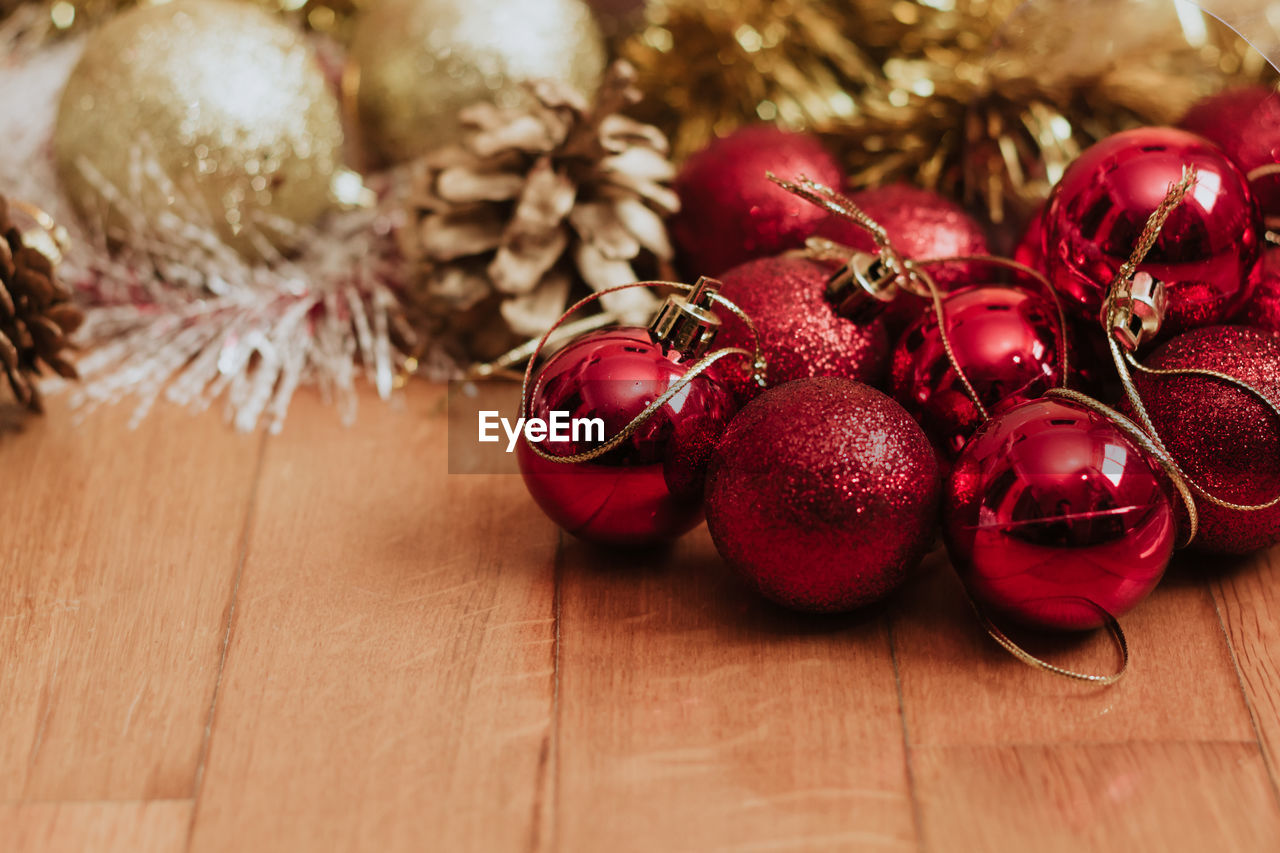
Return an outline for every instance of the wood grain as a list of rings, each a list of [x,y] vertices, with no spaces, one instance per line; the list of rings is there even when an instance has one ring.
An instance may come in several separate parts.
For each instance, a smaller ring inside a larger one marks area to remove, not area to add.
[[[1248,700],[1264,753],[1267,758],[1273,782],[1280,776],[1280,548],[1248,558],[1205,560],[1205,567],[1224,627],[1233,648],[1242,686]]]
[[[926,849],[936,853],[1000,850],[1074,853],[1081,850],[1149,851],[1153,853],[1200,853],[1207,850],[1264,851],[1280,850],[1280,811],[1268,783],[1266,769],[1256,744],[1226,743],[1123,743],[1119,744],[994,747],[936,747],[913,750],[913,763]]]
[[[248,559],[240,586],[192,847],[196,851],[234,850],[248,837],[259,850],[522,850],[537,842],[547,827],[540,821],[548,757],[554,683],[554,527],[530,508],[518,477],[445,475],[443,397],[434,389],[412,389],[406,412],[375,404],[362,407],[358,429],[346,429],[312,397],[299,401],[284,434],[267,449]]]
[[[147,801],[93,802],[45,802],[0,804],[0,838],[7,853],[176,853],[185,849],[193,805],[192,800],[153,800]]]
[[[893,668],[883,619],[876,610],[852,617],[826,618],[792,614],[762,602],[725,571],[704,528],[686,537],[670,554],[659,552],[622,559],[574,542],[566,545],[561,556],[561,634],[557,782],[557,849],[571,851],[854,850],[915,848]]]
[[[0,467],[7,485],[0,492],[0,787],[0,800],[185,798],[192,796],[226,629],[228,608],[261,445],[260,437],[235,435],[215,416],[196,417],[171,407],[159,407],[136,432],[127,428],[128,410],[101,411],[77,427],[57,400],[46,418],[28,421],[23,432],[0,434]]]
[[[534,509],[517,476],[447,474],[444,389],[413,385],[399,408],[365,397],[354,429],[313,394],[301,393],[281,436],[238,436],[217,419],[158,407],[136,432],[126,428],[127,412],[105,412],[76,427],[61,409],[13,434],[0,416],[0,471],[13,487],[0,494],[0,851],[424,851],[565,852],[919,850],[1280,850],[1280,549],[1240,561],[1183,556],[1154,595],[1123,621],[1134,652],[1131,672],[1107,691],[1031,671],[1000,650],[979,628],[943,555],[936,555],[885,605],[838,619],[788,613],[761,601],[727,571],[702,528],[670,549],[620,555],[564,538]],[[1114,651],[1099,635],[1028,643],[1057,662],[1100,671],[1114,665]]]

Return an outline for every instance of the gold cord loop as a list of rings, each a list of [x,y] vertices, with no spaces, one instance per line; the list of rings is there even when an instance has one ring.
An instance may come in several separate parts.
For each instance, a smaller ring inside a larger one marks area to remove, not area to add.
[[[931,258],[918,260],[906,259],[893,247],[886,229],[848,198],[825,186],[802,175],[795,182],[783,180],[770,171],[766,176],[780,187],[860,227],[872,238],[878,249],[878,256],[872,256],[823,238],[809,238],[806,255],[815,259],[840,261],[846,268],[831,280],[833,284],[843,283],[850,275],[862,285],[863,291],[854,295],[866,295],[881,302],[891,301],[899,289],[931,301],[937,320],[940,339],[949,362],[956,373],[967,395],[985,422],[990,415],[955,354],[946,323],[941,290],[926,267],[963,262],[989,263],[1011,269],[1031,277],[1037,282],[1055,306],[1060,334],[1059,357],[1060,383],[1065,388],[1069,377],[1068,331],[1065,311],[1059,296],[1043,274],[1016,261],[995,256],[979,255]],[[879,273],[867,264],[868,257],[878,260],[886,273]]]
[[[1280,408],[1250,383],[1218,371],[1192,368],[1161,369],[1149,368],[1141,364],[1135,354],[1138,345],[1148,337],[1141,334],[1129,337],[1117,329],[1131,328],[1133,314],[1132,295],[1136,269],[1156,242],[1168,216],[1183,200],[1196,179],[1196,169],[1185,165],[1180,181],[1170,187],[1158,208],[1151,215],[1130,257],[1118,270],[1109,287],[1102,314],[1103,323],[1107,330],[1109,349],[1125,394],[1141,425],[1160,452],[1161,464],[1185,499],[1188,490],[1209,503],[1225,509],[1246,512],[1265,510],[1280,504],[1280,494],[1261,504],[1237,504],[1212,494],[1190,477],[1168,450],[1154,424],[1133,380],[1130,370],[1157,377],[1200,376],[1229,384],[1253,396],[1264,405],[1280,425]],[[1185,545],[1194,539],[1197,527],[1195,513],[1189,513],[1191,522]],[[1159,327],[1158,316],[1155,328]]]
[[[1117,683],[1126,673],[1130,657],[1127,640],[1118,620],[1102,607],[1089,599],[1079,597],[1080,601],[1096,609],[1102,617],[1105,625],[1119,652],[1121,664],[1114,673],[1103,675],[1077,672],[1051,663],[1028,652],[1005,634],[991,619],[971,596],[967,596],[972,609],[992,639],[1017,659],[1032,667],[1071,679],[1107,686]]]
[[[559,456],[548,453],[535,442],[528,442],[529,448],[538,456],[549,461],[568,464],[593,460],[616,448],[696,378],[718,361],[732,355],[743,356],[750,360],[752,378],[758,384],[764,386],[766,368],[761,337],[750,317],[734,303],[717,292],[708,292],[711,300],[725,308],[745,324],[753,337],[753,349],[723,348],[703,356],[666,390],[633,419],[615,436],[596,448],[569,456]],[[502,356],[498,361],[507,366],[527,358],[521,389],[520,416],[528,416],[530,382],[540,354],[548,341],[559,329],[572,327],[565,322],[575,312],[608,294],[632,288],[672,288],[689,294],[698,289],[696,285],[663,281],[643,281],[614,286],[593,293],[573,304],[561,316],[540,338]],[[476,375],[495,375],[497,370]]]

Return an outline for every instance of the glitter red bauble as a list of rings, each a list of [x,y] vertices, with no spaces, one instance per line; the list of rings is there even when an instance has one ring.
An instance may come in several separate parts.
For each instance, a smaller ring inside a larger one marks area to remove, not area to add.
[[[1262,259],[1256,264],[1251,275],[1253,282],[1251,295],[1235,319],[1237,323],[1280,333],[1280,250],[1272,249],[1264,252]]]
[[[750,125],[711,143],[686,161],[673,184],[682,209],[669,220],[669,229],[679,255],[680,266],[691,275],[717,276],[728,269],[749,260],[800,247],[826,215],[820,208],[769,181],[767,172],[789,179],[802,175],[832,187],[840,187],[844,178],[838,164],[814,136],[787,132],[769,125]]]
[[[706,463],[713,445],[725,429],[737,406],[731,391],[713,369],[693,379],[684,391],[662,408],[619,447],[592,461],[560,464],[537,456],[522,437],[518,445],[518,460],[527,488],[544,512],[567,531],[586,540],[614,544],[647,544],[670,540],[691,529],[700,521]],[[683,375],[694,361],[654,343],[647,328],[625,327],[594,332],[580,337],[552,356],[537,374],[530,397],[528,415],[548,420],[552,411],[566,412],[570,418],[601,418],[604,422],[604,438],[612,438]],[[600,445],[582,432],[578,441],[541,441],[540,448],[556,456],[570,456]]]
[[[982,226],[956,203],[936,193],[903,183],[854,193],[849,199],[884,228],[892,245],[905,258],[921,260],[935,258],[969,256],[989,254],[988,242]],[[817,229],[816,234],[846,246],[870,252],[876,251],[876,245],[866,230],[842,217],[828,216]],[[885,309],[884,317],[891,334],[896,334],[920,316],[929,302],[909,294],[902,294]],[[975,281],[982,271],[973,264],[956,263],[929,267],[930,274],[943,290]]]
[[[1153,423],[1170,453],[1192,479],[1215,496],[1237,504],[1252,505],[1265,503],[1280,493],[1280,422],[1255,396],[1221,381],[1205,377],[1151,377],[1135,374],[1135,383]],[[1150,368],[1196,368],[1216,371],[1251,384],[1275,404],[1280,404],[1280,336],[1274,333],[1239,326],[1220,326],[1196,330],[1174,338],[1143,361]],[[1215,553],[1245,554],[1280,542],[1280,506],[1254,512],[1227,510],[1198,499],[1200,531],[1192,547]]]
[[[1222,322],[1235,313],[1248,297],[1248,273],[1259,252],[1260,215],[1243,173],[1213,144],[1193,134],[1170,128],[1142,128],[1115,134],[1093,145],[1071,164],[1051,194],[1044,216],[1043,241],[1046,272],[1067,303],[1088,318],[1096,318],[1113,275],[1131,254],[1151,214],[1159,207],[1171,186],[1181,180],[1184,165],[1197,167],[1198,179],[1181,204],[1170,213],[1157,241],[1140,267],[1165,283],[1168,300],[1165,336],[1187,329]]]
[[[1062,332],[1057,311],[1047,298],[1021,289],[991,285],[975,285],[954,290],[943,298],[943,313],[953,354],[990,416],[1037,397],[1061,382]],[[954,458],[984,419],[968,394],[945,349],[936,315],[931,310],[905,331],[894,347],[889,385],[891,394],[921,425],[945,457]]]
[[[761,337],[769,386],[816,376],[838,376],[877,385],[883,381],[889,360],[889,339],[881,319],[859,325],[838,315],[825,294],[826,282],[837,266],[801,257],[786,255],[752,261],[734,268],[721,276],[721,294],[747,312]],[[721,345],[752,349],[753,339],[745,324],[727,312],[722,312],[723,328],[717,341]],[[760,391],[744,370],[725,371],[744,401]]]
[[[933,449],[919,427],[891,398],[865,385],[848,379],[819,378],[794,381],[769,390],[745,407],[733,421],[713,457],[707,482],[707,523],[720,554],[767,597],[791,608],[829,612],[849,610],[881,598],[897,587],[933,541],[939,492],[937,465]]]
[[[1182,128],[1200,135],[1219,145],[1241,170],[1248,173],[1261,166],[1280,163],[1280,95],[1263,85],[1232,88],[1205,98],[1191,108],[1181,122]],[[1270,215],[1280,215],[1280,173],[1259,177],[1250,184],[1263,212]]]
[[[1175,546],[1176,522],[1167,487],[1151,461],[1110,420],[1079,405],[1050,398],[1027,402],[987,422],[959,455],[947,488],[944,512],[944,533],[951,559],[974,599],[1000,615],[1037,628],[1086,629],[1103,624],[1096,606],[1120,617],[1141,601],[1159,582]]]

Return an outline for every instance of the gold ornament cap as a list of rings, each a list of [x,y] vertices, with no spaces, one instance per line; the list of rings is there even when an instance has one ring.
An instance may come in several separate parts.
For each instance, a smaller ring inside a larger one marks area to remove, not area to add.
[[[714,294],[718,293],[722,285],[720,281],[705,276],[699,278],[694,288],[687,297],[670,296],[659,310],[649,328],[654,341],[663,345],[664,349],[673,348],[685,358],[699,358],[708,351],[721,326],[720,320],[711,310]]]
[[[1166,314],[1167,294],[1163,283],[1146,272],[1137,272],[1132,276],[1117,283],[1111,298],[1104,303],[1101,319],[1111,335],[1127,352],[1134,352],[1146,342],[1154,338],[1159,332]]]
[[[856,250],[847,262],[828,279],[826,287],[826,296],[839,315],[859,324],[870,322],[880,315],[884,310],[898,295],[901,274],[898,264],[884,253],[877,254]]]

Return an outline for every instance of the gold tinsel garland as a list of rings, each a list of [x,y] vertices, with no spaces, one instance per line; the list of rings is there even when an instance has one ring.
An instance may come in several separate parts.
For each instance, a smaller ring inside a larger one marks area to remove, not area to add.
[[[1038,202],[1078,151],[1100,137],[1132,125],[1174,123],[1193,101],[1231,84],[1255,81],[1271,70],[1262,56],[1220,21],[1189,4],[1163,0],[667,0],[657,0],[649,8],[647,26],[622,48],[640,71],[640,85],[650,96],[637,115],[669,132],[677,157],[685,156],[742,123],[764,120],[820,133],[841,156],[855,188],[904,179],[982,208],[996,224],[1025,213]]]

